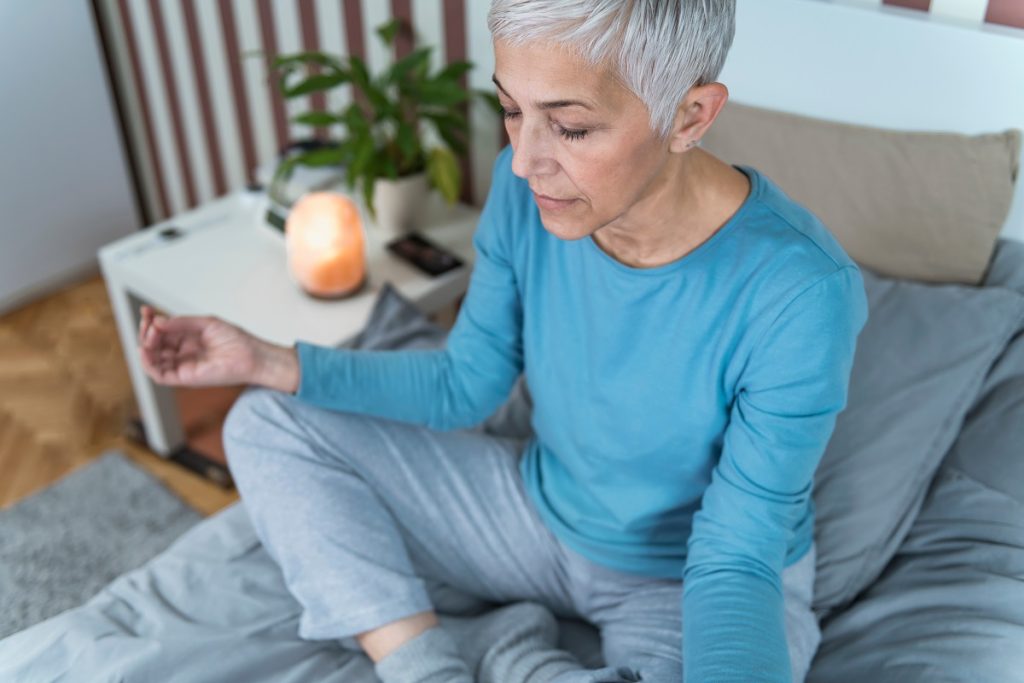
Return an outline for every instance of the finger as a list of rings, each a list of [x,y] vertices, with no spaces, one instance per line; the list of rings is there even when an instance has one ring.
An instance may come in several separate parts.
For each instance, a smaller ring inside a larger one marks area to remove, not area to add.
[[[142,341],[145,348],[151,349],[157,347],[159,344],[159,334],[157,333],[157,329],[154,324],[150,323],[146,330]]]
[[[171,361],[179,364],[185,361],[193,361],[196,359],[194,354],[181,353],[174,349],[168,348],[163,348],[158,353],[158,358],[163,361]]]
[[[166,326],[168,319],[166,316],[158,315],[154,315],[151,320],[144,341],[147,346],[151,348],[158,348],[166,345],[166,337],[165,332],[167,328]]]
[[[159,349],[142,347],[141,351],[142,357],[152,368],[157,368],[161,359],[161,353]]]
[[[161,359],[156,365],[162,383],[169,385],[178,384],[178,365],[175,360]]]
[[[194,332],[189,332],[178,330],[168,330],[165,328],[158,328],[163,347],[168,348],[180,349],[187,340],[192,340],[198,342],[200,335]]]
[[[141,364],[146,375],[153,381],[160,384],[168,384],[167,379],[165,376],[165,371],[161,369],[151,356],[145,350],[140,347]]]
[[[153,322],[162,332],[171,333],[196,334],[200,334],[209,326],[211,319],[205,316],[176,316],[172,317],[160,316],[156,316]]]
[[[195,333],[178,330],[168,330],[166,325],[167,319],[163,320],[155,320],[152,325],[153,330],[152,335],[155,340],[154,347],[163,350],[169,349],[174,350],[180,348],[183,338],[190,335],[195,336],[199,336]]]
[[[159,369],[161,362],[167,360],[174,360],[174,350],[168,349],[164,346],[160,345],[161,346],[143,347],[142,350],[143,356],[152,367]]]
[[[145,337],[145,335],[149,325],[152,314],[152,309],[145,305],[143,305],[140,310],[138,336],[140,343]]]

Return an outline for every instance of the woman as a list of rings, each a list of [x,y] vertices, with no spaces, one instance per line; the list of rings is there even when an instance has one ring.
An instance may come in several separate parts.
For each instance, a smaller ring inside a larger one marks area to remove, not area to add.
[[[697,146],[727,100],[728,89],[715,81],[732,41],[733,0],[630,1],[494,0],[488,19],[496,51],[494,80],[511,142],[495,162],[492,185],[474,240],[477,257],[466,296],[444,349],[408,351],[329,349],[301,341],[293,348],[276,347],[212,317],[164,319],[145,310],[140,331],[147,370],[156,381],[172,384],[255,383],[229,414],[224,436],[230,464],[257,531],[303,609],[300,636],[317,639],[356,639],[384,681],[491,681],[674,681],[685,680],[803,681],[820,636],[810,605],[814,574],[812,478],[845,398],[855,345],[867,311],[860,271],[820,222],[753,167],[728,165]],[[533,437],[525,443],[468,430],[499,408],[522,371],[533,400]],[[606,668],[589,670],[556,648],[549,610],[589,620],[600,628]],[[476,619],[438,619],[448,588],[465,598],[513,605]]]

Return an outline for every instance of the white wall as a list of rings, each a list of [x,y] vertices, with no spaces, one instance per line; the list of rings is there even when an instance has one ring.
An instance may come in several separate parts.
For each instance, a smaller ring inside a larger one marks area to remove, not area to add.
[[[103,63],[100,43],[87,0],[1,0],[0,5],[0,229],[0,312],[6,311],[96,266],[96,250],[102,245],[139,227],[139,222]]]

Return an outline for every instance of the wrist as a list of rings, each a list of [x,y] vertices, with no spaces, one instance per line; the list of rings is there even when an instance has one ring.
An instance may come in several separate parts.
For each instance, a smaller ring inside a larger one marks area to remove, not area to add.
[[[259,355],[259,362],[254,383],[263,386],[291,394],[295,394],[298,389],[300,373],[297,351],[294,346],[290,347],[280,346],[268,343],[264,343]]]

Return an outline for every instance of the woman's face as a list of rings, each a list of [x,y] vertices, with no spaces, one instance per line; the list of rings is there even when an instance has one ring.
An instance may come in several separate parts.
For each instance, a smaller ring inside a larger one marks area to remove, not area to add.
[[[606,70],[590,67],[572,55],[549,44],[535,43],[516,47],[495,40],[495,80],[498,98],[506,113],[505,123],[513,151],[512,171],[529,182],[545,228],[560,239],[581,239],[622,216],[629,208],[655,190],[659,173],[669,154],[668,141],[660,140],[650,127],[648,111],[641,101]],[[549,201],[537,195],[544,195],[561,201]]]

